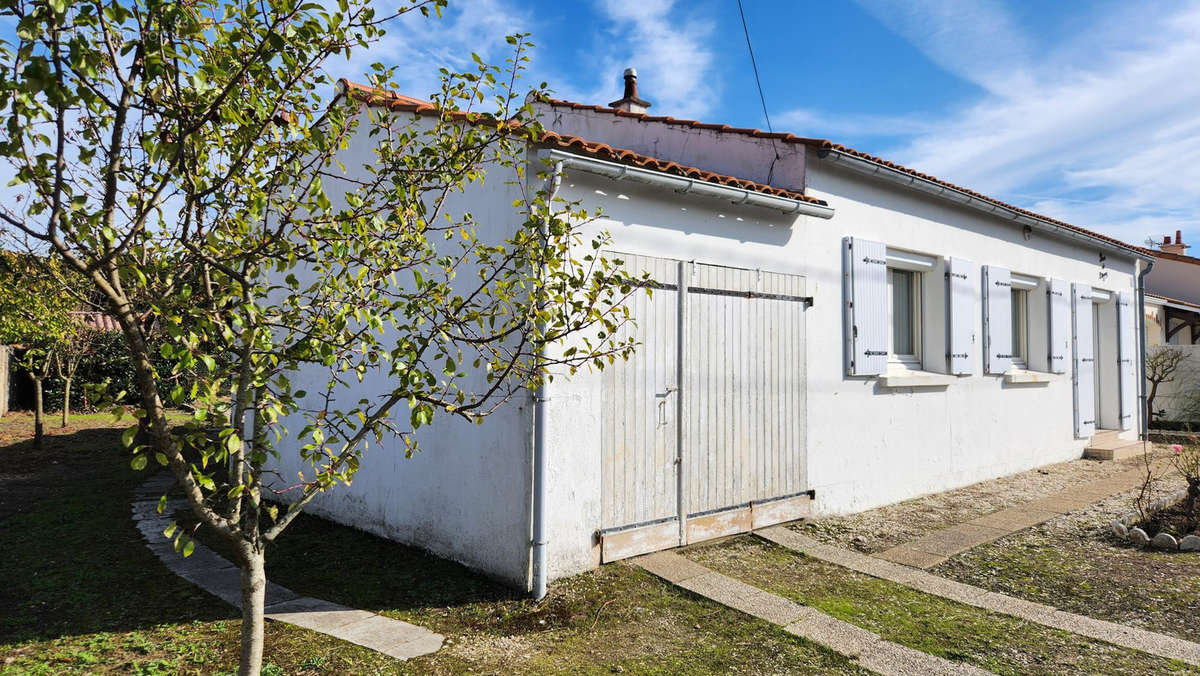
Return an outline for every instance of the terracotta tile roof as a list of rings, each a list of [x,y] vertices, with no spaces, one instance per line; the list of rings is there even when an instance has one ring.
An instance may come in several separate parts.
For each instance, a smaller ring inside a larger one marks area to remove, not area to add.
[[[825,201],[796,192],[653,157],[575,136],[548,131],[544,131],[529,140],[537,145],[562,149],[596,158],[688,178],[714,183],[825,206]],[[372,87],[340,80],[348,96],[363,102],[396,111],[435,115],[440,113],[439,108],[430,102],[389,92]],[[452,111],[449,117],[474,123],[478,122],[495,121],[495,117],[474,113]]]
[[[602,106],[584,104],[560,99],[546,98],[542,101],[553,107],[560,107],[597,112],[643,121],[743,135],[759,138],[780,140],[787,143],[801,144],[819,151],[834,151],[852,156],[932,182],[997,206],[1071,230],[1144,255],[1156,255],[1160,253],[1126,243],[1117,239],[1024,209],[893,162],[823,139],[797,136],[790,133],[768,132],[753,128],[742,128],[719,124],[704,123],[699,121],[631,112]]]
[[[1171,260],[1188,263],[1195,265],[1200,265],[1200,258],[1195,257],[1182,254],[1176,254],[1168,252],[1156,250],[1150,250],[1150,254],[1156,258]]]
[[[108,332],[111,331],[121,331],[121,327],[115,318],[106,313],[98,311],[73,311],[69,313],[74,320],[95,330]]]

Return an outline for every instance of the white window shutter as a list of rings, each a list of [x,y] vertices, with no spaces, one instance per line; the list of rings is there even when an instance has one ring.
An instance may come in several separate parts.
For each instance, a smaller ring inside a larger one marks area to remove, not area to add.
[[[1122,291],[1117,294],[1118,344],[1118,371],[1120,395],[1120,426],[1123,431],[1133,429],[1138,423],[1136,412],[1137,391],[1136,382],[1136,327],[1134,326],[1130,292]]]
[[[995,266],[983,266],[983,281],[985,373],[992,374],[1002,374],[1011,369],[1012,360],[1011,272],[1007,269]]]
[[[1068,369],[1068,362],[1072,349],[1070,289],[1064,280],[1051,279],[1047,287],[1049,315],[1048,356],[1049,370],[1054,373],[1066,373]]]
[[[881,375],[886,372],[888,344],[887,291],[887,250],[884,244],[858,238],[846,237],[843,246],[845,278],[844,289],[845,303],[847,374],[857,376]]]
[[[947,278],[949,318],[949,339],[948,344],[949,372],[954,375],[973,375],[978,354],[979,314],[979,267],[973,262],[959,258],[950,258],[948,262]]]
[[[1073,347],[1075,422],[1075,438],[1090,438],[1095,432],[1095,409],[1094,392],[1095,384],[1092,304],[1090,284],[1072,284]]]

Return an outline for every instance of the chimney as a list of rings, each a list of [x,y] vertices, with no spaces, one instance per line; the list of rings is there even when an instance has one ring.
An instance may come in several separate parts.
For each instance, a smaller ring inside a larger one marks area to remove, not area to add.
[[[626,68],[624,72],[624,94],[621,99],[608,103],[610,107],[635,113],[644,113],[653,104],[640,98],[639,99],[637,86],[637,71],[633,68]]]
[[[1164,241],[1160,248],[1163,252],[1180,255],[1186,255],[1186,249],[1190,247],[1182,242],[1181,234],[1181,230],[1176,230],[1174,241],[1173,243],[1170,236],[1164,236]]]

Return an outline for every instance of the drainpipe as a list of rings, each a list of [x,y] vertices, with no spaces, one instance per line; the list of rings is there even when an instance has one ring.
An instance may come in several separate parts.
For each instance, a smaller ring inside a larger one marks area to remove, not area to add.
[[[531,592],[534,599],[539,600],[545,597],[547,589],[545,507],[546,503],[546,455],[545,444],[546,408],[548,384],[544,379],[534,395],[533,450],[532,525],[532,575]],[[542,236],[548,238],[549,222],[553,201],[561,185],[563,166],[561,159],[553,163],[553,174],[547,193],[547,214],[542,223]],[[539,364],[544,351],[544,347],[538,347]]]
[[[1139,410],[1141,429],[1141,438],[1144,440],[1148,438],[1148,419],[1146,383],[1146,353],[1147,343],[1145,320],[1145,300],[1144,281],[1146,276],[1154,266],[1154,260],[1150,259],[1145,267],[1139,271],[1138,278],[1139,345],[1140,349],[1139,368],[1139,396],[1141,404]]]

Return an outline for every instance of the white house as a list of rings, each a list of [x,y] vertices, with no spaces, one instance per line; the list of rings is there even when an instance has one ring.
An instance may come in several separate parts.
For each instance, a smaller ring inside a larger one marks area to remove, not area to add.
[[[613,368],[554,381],[539,400],[520,401],[479,428],[447,420],[429,431],[417,458],[373,449],[365,458],[358,479],[314,503],[314,512],[434,551],[540,595],[547,581],[629,556],[807,516],[853,512],[1081,456],[1098,430],[1131,441],[1139,434],[1137,291],[1147,252],[1087,230],[1032,213],[884,160],[823,140],[648,115],[629,73],[626,95],[606,108],[550,99],[535,104],[550,135],[529,147],[532,176],[547,158],[559,173],[558,196],[605,215],[585,227],[611,233],[613,250],[633,269],[648,271],[657,290],[632,302],[639,353]],[[495,230],[503,232],[516,188],[497,180],[463,198],[462,208],[496,215]],[[432,110],[426,103],[343,84],[354,99],[409,114]],[[347,152],[347,168],[369,159],[371,140],[363,133]],[[354,398],[384,385],[369,375]]]
[[[1154,254],[1154,265],[1144,278],[1145,296],[1145,312],[1147,357],[1164,348],[1184,352],[1184,362],[1177,371],[1173,380],[1160,386],[1153,405],[1154,410],[1164,412],[1166,419],[1190,418],[1187,394],[1200,390],[1200,259],[1186,254],[1189,245],[1183,242],[1181,231],[1176,231],[1174,240],[1168,235]]]

